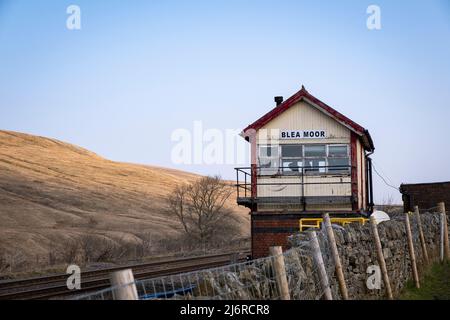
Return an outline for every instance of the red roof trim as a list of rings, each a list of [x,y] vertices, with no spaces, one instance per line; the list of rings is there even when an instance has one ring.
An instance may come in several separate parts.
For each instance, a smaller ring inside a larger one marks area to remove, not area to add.
[[[310,94],[302,85],[302,89],[286,100],[282,103],[248,126],[243,130],[244,134],[249,129],[257,130],[259,129],[301,100],[304,99],[313,104],[313,106],[326,113],[339,122],[340,122],[359,135],[362,136],[368,135],[368,132],[361,126],[348,118],[334,109]],[[374,150],[373,144],[372,146],[368,146],[368,149]],[[368,137],[371,142],[370,135],[369,137]]]

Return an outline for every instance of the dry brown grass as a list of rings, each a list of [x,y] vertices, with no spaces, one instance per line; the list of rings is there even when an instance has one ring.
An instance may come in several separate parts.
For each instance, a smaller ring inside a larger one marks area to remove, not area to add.
[[[149,245],[146,239],[149,235],[155,239],[176,238],[179,232],[174,229],[175,222],[164,214],[162,209],[166,196],[179,184],[199,179],[198,175],[171,169],[110,161],[82,148],[56,140],[8,131],[0,131],[0,254],[14,257],[16,261],[25,264],[41,259],[57,252],[68,257],[75,255],[70,249],[70,243],[78,243],[88,236],[97,238],[97,241],[111,241],[111,245],[134,244]],[[249,219],[247,209],[235,205],[235,197],[231,196],[227,204],[241,222],[243,236],[249,234]]]

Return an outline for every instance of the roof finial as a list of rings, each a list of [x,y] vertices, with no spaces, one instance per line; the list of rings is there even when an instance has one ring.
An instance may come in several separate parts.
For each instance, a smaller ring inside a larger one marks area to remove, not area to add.
[[[303,84],[301,90],[307,92],[306,88],[304,86]]]

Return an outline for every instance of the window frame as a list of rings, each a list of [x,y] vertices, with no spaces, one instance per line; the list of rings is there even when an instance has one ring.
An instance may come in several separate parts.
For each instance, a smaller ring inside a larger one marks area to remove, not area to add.
[[[349,145],[347,144],[327,144],[327,158],[330,158],[329,151],[329,147],[342,147],[342,146],[346,147],[347,151],[345,156],[334,156],[331,158],[340,158],[349,157],[350,155],[349,149]]]
[[[280,158],[285,159],[293,159],[304,158],[304,145],[300,144],[280,144]],[[299,156],[288,156],[284,157],[282,153],[283,153],[283,146],[300,146],[301,148],[301,155]]]
[[[328,154],[328,145],[326,144],[322,144],[315,143],[311,144],[304,144],[304,146],[324,146],[325,151],[325,155],[319,156],[305,156],[305,148],[303,148],[303,158],[326,158]]]
[[[280,165],[281,165],[280,168],[281,168],[280,172],[285,175],[296,175],[297,173],[302,171],[302,168],[304,168],[304,158],[302,157],[292,157],[286,158],[288,157],[284,158],[281,158]],[[288,162],[286,161],[294,161],[301,162],[301,166],[298,166],[295,171],[291,168],[287,167],[284,166],[284,162]]]
[[[278,174],[280,170],[281,152],[281,148],[280,144],[259,144],[257,145],[257,149],[258,157],[257,155],[258,167],[259,167],[258,172],[259,170],[258,175],[263,176],[268,176]],[[263,147],[268,147],[275,148],[276,150],[277,155],[275,156],[271,154],[271,156],[261,156],[261,148]],[[262,159],[267,160],[271,162],[275,162],[276,166],[271,167],[273,166],[264,167],[260,164]]]
[[[302,164],[301,167],[303,167],[304,163],[304,145],[302,144],[294,144],[290,143],[292,144],[280,144],[280,172],[285,175],[295,175],[299,172],[301,168],[297,168],[297,171],[287,168],[285,168],[283,162],[286,161],[291,161],[300,160],[301,164]],[[300,156],[290,157],[283,157],[282,152],[283,146],[300,146],[301,148],[301,154]]]
[[[261,149],[262,147],[269,148],[267,147],[274,148],[277,150],[277,155],[276,157],[279,157],[280,155],[280,145],[265,144],[263,145],[258,145],[258,157],[268,158],[272,158],[276,156],[271,155],[269,156],[265,156],[263,157],[261,154]]]
[[[276,174],[289,175],[294,175],[300,172],[310,175],[347,175],[351,173],[350,144],[343,143],[331,144],[318,143],[308,144],[309,143],[303,144],[288,143],[288,144],[257,144],[258,160],[259,163],[263,159],[270,161],[274,161],[278,166],[263,168],[266,169],[272,169],[270,173],[262,174],[260,171],[259,175],[272,175]],[[296,156],[294,157],[283,157],[282,152],[282,147],[287,145],[294,146],[301,146],[302,150],[301,157]],[[325,156],[305,156],[305,146],[313,146],[315,145],[325,146]],[[329,159],[347,159],[347,164],[345,169],[335,171],[329,168]],[[307,170],[305,164],[308,159],[325,159],[325,167],[309,170]],[[295,160],[301,162],[303,170],[294,171],[283,167],[283,161]],[[330,147],[338,147],[341,146],[346,147],[346,155],[330,156]],[[261,147],[276,147],[277,156],[272,155],[263,157],[261,155]]]
[[[327,173],[332,174],[350,174],[351,172],[351,164],[350,149],[350,145],[348,144],[331,144],[327,145]],[[346,168],[341,170],[332,170],[334,169],[329,167],[329,161],[330,157],[332,159],[347,159],[347,161]],[[346,154],[342,156],[330,156],[329,149],[330,145],[332,147],[338,147],[342,146],[346,147]],[[330,168],[331,170],[331,172],[330,173]]]

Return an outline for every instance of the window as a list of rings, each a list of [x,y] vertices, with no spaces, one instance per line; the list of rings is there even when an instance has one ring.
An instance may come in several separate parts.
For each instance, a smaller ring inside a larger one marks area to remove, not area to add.
[[[326,159],[324,158],[312,158],[308,159],[305,159],[305,172],[316,172],[325,173],[326,171]]]
[[[264,158],[260,158],[259,165],[259,174],[262,175],[273,175],[277,173],[279,168],[278,159],[272,159]]]
[[[347,157],[348,155],[347,150],[347,146],[345,145],[336,145],[338,146],[329,145],[328,148],[328,156],[331,157]]]
[[[344,173],[349,171],[349,166],[348,145],[328,145],[328,172],[337,173]]]
[[[303,156],[302,151],[303,150],[302,145],[282,145],[282,157],[285,158],[297,157],[301,157]]]
[[[279,146],[266,145],[264,146],[259,146],[259,155],[258,159],[260,168],[259,173],[261,175],[272,175],[277,173],[279,168]]]
[[[303,166],[303,162],[302,159],[283,159],[282,163],[283,171],[284,172],[298,172],[300,171],[302,166]]]
[[[300,171],[303,164],[302,158],[303,156],[303,145],[281,145],[282,168],[282,172],[296,172]]]
[[[326,173],[326,145],[304,145],[304,165],[306,173],[311,173],[315,172],[320,173]]]
[[[269,157],[278,157],[278,146],[273,146],[269,145],[267,146],[260,146],[259,149],[259,156],[264,158]]]
[[[323,145],[317,144],[296,145],[294,144],[284,144],[280,146],[276,145],[260,145],[258,151],[259,156],[258,158],[260,170],[259,174],[264,175],[272,175],[281,172],[285,174],[294,174],[300,172],[315,174],[325,173],[338,174],[349,173],[350,169],[349,154],[349,146],[344,144]]]
[[[328,158],[328,172],[344,172],[348,171],[348,158]]]
[[[326,145],[305,145],[304,148],[305,149],[304,156],[307,157],[325,157],[326,155]]]

